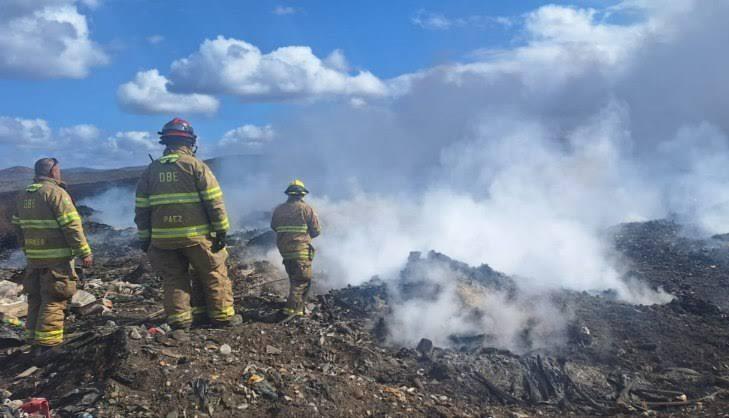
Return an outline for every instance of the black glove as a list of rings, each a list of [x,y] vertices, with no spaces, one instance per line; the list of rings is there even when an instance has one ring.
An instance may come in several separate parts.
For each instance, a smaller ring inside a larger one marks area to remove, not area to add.
[[[147,253],[150,245],[150,240],[139,241],[139,247],[143,252]]]
[[[227,247],[226,240],[226,232],[216,232],[216,235],[212,246],[212,250],[215,254],[216,253]]]

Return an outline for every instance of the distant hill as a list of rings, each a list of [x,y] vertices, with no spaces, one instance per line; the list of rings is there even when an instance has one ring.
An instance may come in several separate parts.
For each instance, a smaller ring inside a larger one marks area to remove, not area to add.
[[[145,167],[125,167],[127,168],[108,169],[72,168],[63,170],[64,181],[69,185],[69,191],[76,200],[97,195],[113,187],[134,187],[137,181]],[[0,251],[4,247],[13,243],[15,239],[14,231],[10,224],[10,219],[15,201],[16,191],[20,190],[32,182],[33,172],[32,168],[16,166],[0,170]],[[259,155],[233,155],[205,160],[218,177],[261,172],[267,168],[267,158]],[[224,166],[227,172],[222,172]]]
[[[135,179],[140,176],[145,167],[141,166],[110,169],[76,168],[63,169],[63,177],[65,182],[71,185],[104,182],[114,182]],[[234,155],[214,158],[205,161],[215,172],[219,172],[222,166],[237,167],[248,172],[256,172],[262,170],[265,166],[266,157],[258,155]],[[0,170],[0,193],[19,190],[26,186],[33,180],[33,169],[28,167],[16,166]]]

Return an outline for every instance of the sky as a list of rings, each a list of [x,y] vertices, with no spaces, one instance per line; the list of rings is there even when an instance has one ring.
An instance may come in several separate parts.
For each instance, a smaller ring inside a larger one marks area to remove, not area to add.
[[[0,145],[0,167],[31,164],[36,157],[52,154],[66,159],[67,166],[107,167],[143,164],[148,153],[159,152],[154,133],[171,117],[180,116],[191,121],[199,134],[202,155],[261,152],[262,145],[276,140],[276,122],[303,108],[334,103],[352,107],[393,95],[387,81],[442,64],[472,60],[473,51],[510,48],[523,43],[524,15],[547,3],[538,1],[490,2],[468,0],[448,1],[291,1],[33,0],[0,0],[7,12],[0,16]],[[606,8],[615,2],[581,0],[573,6]]]

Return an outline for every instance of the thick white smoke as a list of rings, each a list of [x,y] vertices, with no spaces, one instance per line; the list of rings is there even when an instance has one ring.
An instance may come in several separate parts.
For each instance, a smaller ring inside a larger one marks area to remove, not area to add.
[[[315,267],[325,272],[329,286],[361,283],[376,274],[385,279],[395,277],[410,251],[434,249],[472,265],[486,263],[505,273],[518,275],[522,289],[616,290],[621,299],[635,303],[664,303],[671,297],[635,281],[619,278],[628,267],[613,258],[601,232],[615,223],[677,215],[711,233],[729,230],[728,184],[729,81],[725,72],[728,32],[723,29],[729,14],[729,4],[722,2],[673,2],[633,1],[602,11],[547,5],[527,15],[520,38],[526,42],[509,50],[474,52],[469,62],[442,66],[403,76],[389,82],[394,96],[387,100],[359,101],[357,106],[327,105],[312,106],[274,123],[278,134],[270,149],[272,174],[262,182],[241,185],[240,192],[283,189],[285,182],[298,176],[307,181],[324,226]],[[444,292],[443,298],[422,309],[400,306],[393,320],[412,333],[434,338],[463,324],[449,299],[453,292]],[[518,328],[520,306],[494,298],[483,303],[513,319],[480,324],[486,333]],[[449,283],[451,275],[428,273],[428,279]],[[503,345],[516,333],[501,331]],[[273,206],[276,202],[263,199],[254,202]]]
[[[89,207],[94,210],[90,218],[92,221],[109,225],[118,228],[127,228],[134,227],[134,189],[127,187],[114,187],[92,197],[81,199],[78,203]]]

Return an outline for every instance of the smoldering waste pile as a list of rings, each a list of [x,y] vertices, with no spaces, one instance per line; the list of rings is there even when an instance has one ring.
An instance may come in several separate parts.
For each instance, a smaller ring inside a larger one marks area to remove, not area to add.
[[[67,323],[68,342],[60,349],[35,356],[17,337],[18,328],[5,321],[0,336],[0,396],[6,399],[0,416],[13,416],[13,406],[30,397],[46,397],[57,416],[147,416],[152,417],[272,415],[281,416],[544,416],[667,413],[676,416],[716,415],[729,408],[729,330],[725,311],[729,308],[729,265],[724,236],[702,241],[682,238],[678,226],[667,221],[619,226],[612,230],[617,247],[632,267],[629,275],[675,295],[671,303],[647,306],[620,303],[611,293],[593,294],[564,291],[530,294],[517,286],[518,281],[487,266],[471,267],[437,253],[413,254],[398,278],[385,282],[376,278],[361,286],[334,290],[318,295],[311,305],[312,317],[280,321],[275,312],[282,306],[287,284],[277,267],[251,257],[272,242],[253,232],[236,235],[229,266],[235,285],[236,307],[246,319],[243,326],[232,329],[193,329],[187,336],[162,326],[160,281],[150,270],[142,253],[132,247],[133,230],[118,231],[99,224],[89,225],[98,265],[85,273],[82,292],[73,305]],[[404,317],[422,314],[423,333],[439,329],[431,323],[441,314],[442,332],[419,336],[420,329],[403,329]],[[493,311],[494,303],[520,313],[516,326]],[[20,282],[21,271],[3,268],[0,283]],[[435,273],[450,275],[447,282],[430,280]],[[445,294],[453,310],[439,310]]]

